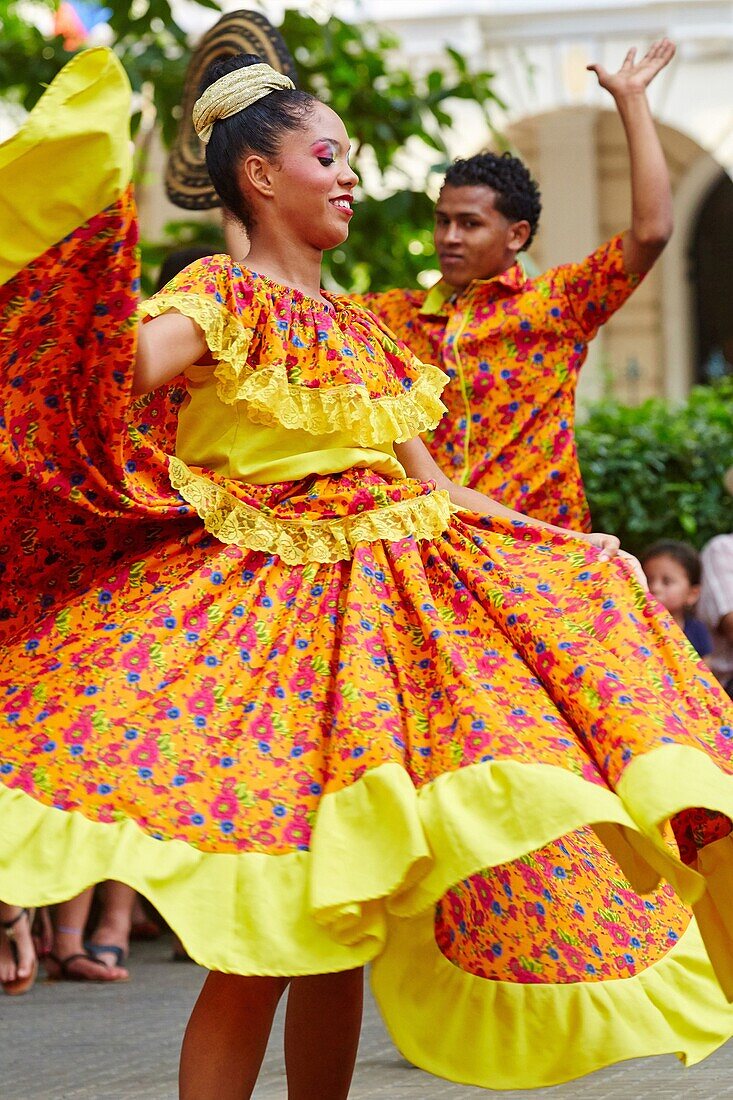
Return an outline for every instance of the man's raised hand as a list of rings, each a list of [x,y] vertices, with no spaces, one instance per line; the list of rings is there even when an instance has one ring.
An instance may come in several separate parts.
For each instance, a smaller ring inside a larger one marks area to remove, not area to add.
[[[675,45],[666,37],[654,42],[644,56],[637,62],[636,57],[636,48],[631,48],[627,53],[621,68],[615,73],[610,73],[600,64],[592,64],[586,67],[596,74],[599,84],[615,98],[642,93],[656,76],[672,59],[676,51]]]

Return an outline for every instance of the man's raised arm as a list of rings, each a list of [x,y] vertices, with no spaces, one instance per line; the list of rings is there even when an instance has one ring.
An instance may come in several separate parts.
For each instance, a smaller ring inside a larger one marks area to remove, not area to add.
[[[595,64],[587,67],[596,74],[600,85],[612,94],[625,130],[629,151],[631,171],[632,213],[631,227],[624,235],[624,264],[629,273],[644,274],[650,269],[664,248],[672,232],[672,196],[668,169],[647,99],[646,89],[659,72],[670,62],[675,52],[675,45],[666,38],[653,43],[642,59],[637,62],[635,49],[630,49],[619,71],[610,75],[602,66]]]

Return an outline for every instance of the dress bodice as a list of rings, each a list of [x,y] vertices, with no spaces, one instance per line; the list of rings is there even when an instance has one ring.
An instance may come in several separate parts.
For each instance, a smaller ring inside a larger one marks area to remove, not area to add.
[[[256,274],[220,255],[194,262],[142,307],[143,316],[152,317],[173,308],[194,320],[204,332],[210,355],[186,371],[187,398],[179,415],[176,455],[183,462],[210,469],[223,476],[255,484],[267,484],[366,467],[393,478],[406,476],[394,453],[394,446],[437,424],[444,410],[438,397],[447,378],[437,368],[423,364],[367,310],[342,296],[325,294],[321,301]]]

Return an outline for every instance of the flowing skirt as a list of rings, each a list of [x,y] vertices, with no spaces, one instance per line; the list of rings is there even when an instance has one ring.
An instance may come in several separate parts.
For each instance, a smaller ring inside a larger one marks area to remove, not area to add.
[[[434,537],[367,538],[341,561],[289,563],[267,550],[217,541],[169,481],[169,459],[181,391],[175,386],[135,406],[129,401],[138,288],[134,210],[125,172],[126,82],[108,51],[93,49],[67,67],[0,158],[0,194],[17,195],[22,164],[38,157],[48,191],[62,174],[78,181],[73,205],[23,207],[29,228],[2,269],[0,362],[2,366],[0,588],[0,898],[25,905],[57,902],[106,877],[125,881],[150,897],[201,964],[234,974],[293,975],[343,970],[372,961],[375,993],[396,1043],[415,1064],[452,1079],[500,1089],[551,1085],[624,1058],[672,1051],[695,1063],[733,1034],[731,920],[732,709],[673,623],[636,585],[622,562],[599,562],[597,553],[573,538],[467,513],[455,514]],[[395,492],[430,496],[432,487],[390,482],[372,470],[281,486],[229,486],[276,523],[294,516],[348,518]],[[92,143],[96,159],[84,174],[72,165]]]

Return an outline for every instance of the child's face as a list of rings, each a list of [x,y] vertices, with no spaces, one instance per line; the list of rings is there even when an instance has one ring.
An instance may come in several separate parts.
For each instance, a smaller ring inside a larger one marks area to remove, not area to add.
[[[648,581],[651,594],[672,614],[681,614],[695,603],[699,596],[699,586],[691,584],[684,566],[669,555],[659,555],[644,561],[643,568]]]

